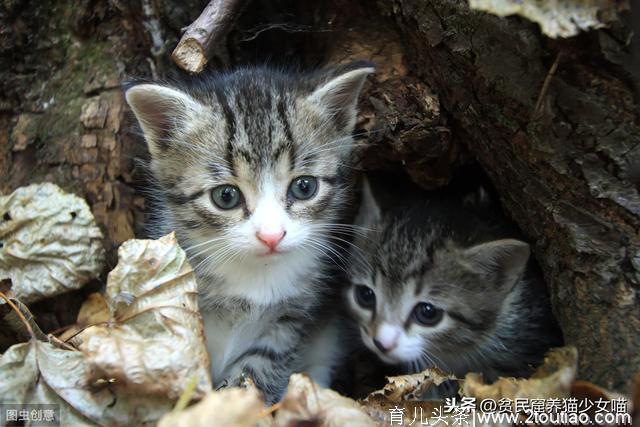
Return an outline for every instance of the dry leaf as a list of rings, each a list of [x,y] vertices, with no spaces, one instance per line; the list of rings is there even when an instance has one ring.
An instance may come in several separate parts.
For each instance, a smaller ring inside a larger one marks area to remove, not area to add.
[[[605,27],[607,23],[602,21],[603,11],[616,10],[616,4],[615,0],[469,0],[470,7],[492,13],[499,16],[505,16],[517,14],[539,24],[544,34],[551,37],[570,37],[576,35],[581,31]]]
[[[108,305],[103,295],[99,293],[92,293],[87,298],[82,305],[79,311],[75,324],[59,336],[59,339],[63,341],[69,341],[77,347],[81,342],[80,338],[76,335],[88,326],[96,325],[108,322],[110,319],[110,313]]]
[[[77,323],[81,326],[87,326],[102,323],[109,321],[110,317],[109,307],[103,295],[99,293],[92,293],[87,298],[79,310],[77,318]]]
[[[79,397],[92,399],[88,385],[85,380],[86,375],[81,353],[58,349],[48,342],[33,341],[12,346],[0,359],[0,400],[4,403],[43,403],[60,405],[60,412],[64,414],[61,425],[75,425],[80,426],[96,424],[85,418],[81,413],[66,403],[66,399],[71,398],[75,400]],[[105,407],[110,403],[110,399],[104,401]]]
[[[351,399],[342,396],[332,390],[322,388],[314,383],[308,376],[301,374],[293,374],[290,378],[287,392],[275,417],[275,425],[283,427],[297,425],[304,425],[328,427],[337,427],[348,426],[352,427],[367,426],[379,426],[364,410],[363,406]]]
[[[130,425],[152,424],[171,408],[172,403],[165,399],[124,392],[116,393],[107,381],[101,382],[91,381],[87,375],[89,368],[81,352],[60,349],[47,342],[33,341],[12,346],[0,359],[0,400],[4,403],[42,403],[59,405],[61,416],[61,426]]]
[[[109,276],[106,299],[93,295],[79,313],[78,322],[97,323],[107,321],[105,325],[93,326],[81,333],[81,351],[61,349],[48,342],[36,340],[12,346],[0,359],[0,401],[8,403],[51,403],[60,405],[62,417],[61,425],[151,425],[171,410],[176,398],[192,377],[196,379],[196,397],[210,391],[209,364],[203,340],[201,319],[197,310],[196,286],[191,269],[172,234],[157,241],[133,240],[124,244],[119,251],[120,263]],[[32,317],[24,306],[26,319]],[[105,301],[109,306],[105,314]]]
[[[194,275],[184,252],[178,245],[174,233],[157,240],[131,240],[124,243],[118,250],[119,262],[115,269],[109,274],[105,296],[110,312],[110,321],[106,324],[87,328],[79,336],[79,348],[84,352],[94,379],[105,378],[114,379],[118,387],[126,387],[129,391],[147,395],[163,396],[176,400],[193,377],[198,379],[194,397],[203,397],[211,388],[209,357],[204,344],[203,324],[197,306],[197,287]]]
[[[452,380],[456,380],[455,376],[446,374],[437,368],[429,368],[422,372],[414,374],[396,376],[387,378],[387,383],[382,389],[372,393],[364,399],[367,402],[371,402],[383,400],[395,403],[403,402],[407,400],[414,400],[418,399],[433,386],[437,386],[446,381]]]
[[[255,427],[261,417],[264,407],[259,391],[253,387],[248,389],[235,387],[216,391],[211,391],[198,403],[182,411],[169,413],[160,420],[158,427],[207,427],[211,426],[222,427]]]
[[[90,280],[99,276],[104,264],[104,250],[102,246],[102,233],[96,225],[92,213],[84,200],[74,195],[63,192],[58,186],[48,183],[42,183],[19,188],[9,196],[0,196],[0,279],[10,278],[12,282],[11,294],[25,303],[29,303],[74,289],[80,288]]]
[[[421,397],[433,386],[438,386],[446,381],[456,380],[455,376],[446,374],[437,368],[429,368],[422,372],[414,374],[396,376],[387,378],[387,383],[382,389],[372,393],[363,400],[367,413],[384,425],[391,425],[390,410],[397,406],[405,410],[404,424],[411,423],[415,414],[423,414],[425,418],[430,417],[438,407],[442,406],[442,401],[420,401]]]
[[[544,362],[529,379],[500,378],[492,384],[484,384],[479,374],[473,373],[467,374],[463,383],[461,391],[463,395],[477,398],[478,400],[491,399],[497,401],[503,398],[514,400],[518,398],[532,399],[543,398],[565,398],[571,396],[571,387],[577,372],[577,350],[573,347],[562,347],[550,351],[545,358]]]

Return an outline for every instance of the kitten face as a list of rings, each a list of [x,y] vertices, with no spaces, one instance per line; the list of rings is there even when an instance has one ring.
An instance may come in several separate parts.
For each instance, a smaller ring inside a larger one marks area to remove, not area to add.
[[[196,271],[225,278],[224,293],[245,297],[261,302],[284,297],[293,292],[288,279],[314,267],[324,256],[330,224],[336,222],[348,196],[345,165],[349,163],[358,94],[367,75],[374,70],[368,66],[347,68],[323,75],[291,76],[266,70],[245,70],[222,76],[198,88],[178,89],[154,85],[137,85],[127,92],[127,98],[143,129],[152,155],[152,169],[163,190],[169,210],[166,220],[177,232],[181,245],[185,248]]]
[[[346,296],[352,314],[359,326],[363,343],[382,360],[391,364],[402,364],[415,371],[435,364],[452,372],[469,361],[465,360],[479,343],[491,333],[510,292],[524,270],[529,254],[527,243],[509,239],[492,241],[465,247],[453,237],[457,234],[454,227],[422,210],[391,215],[383,215],[366,201],[362,206],[374,217],[363,223],[371,230],[367,238],[358,242],[363,250],[363,256],[356,257],[349,273],[351,284]],[[416,222],[414,214],[419,215],[420,227]]]

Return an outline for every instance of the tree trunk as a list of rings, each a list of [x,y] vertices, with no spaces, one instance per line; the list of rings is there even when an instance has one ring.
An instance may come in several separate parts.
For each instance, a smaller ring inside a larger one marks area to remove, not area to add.
[[[519,19],[503,19],[470,10],[464,1],[441,0],[437,1],[397,0],[392,2],[378,2],[382,12],[396,20],[416,74],[431,84],[451,118],[453,131],[487,171],[498,190],[505,208],[535,245],[535,254],[543,269],[552,297],[553,309],[562,327],[566,342],[577,346],[580,356],[580,376],[610,388],[624,389],[640,367],[640,307],[638,294],[640,279],[640,201],[638,194],[640,155],[640,136],[638,100],[634,98],[633,78],[624,67],[631,62],[625,42],[631,29],[622,25],[556,43],[541,36],[536,26]],[[535,106],[554,62],[558,68],[550,79],[538,112]]]
[[[444,186],[461,164],[478,161],[496,186],[505,209],[535,244],[535,253],[548,283],[554,309],[567,342],[580,350],[580,377],[623,391],[635,372],[640,371],[640,235],[640,130],[638,122],[637,62],[629,55],[630,19],[565,40],[554,41],[542,35],[537,25],[520,18],[502,18],[471,10],[464,0],[403,0],[298,2],[294,0],[255,0],[249,3],[226,39],[214,42],[227,48],[231,65],[268,61],[311,66],[354,59],[372,59],[379,69],[363,96],[359,127],[364,168],[404,171],[425,189]],[[3,3],[0,43],[0,190],[3,194],[30,182],[51,181],[87,199],[102,228],[113,262],[117,245],[142,232],[144,174],[132,159],[146,156],[144,144],[130,132],[130,116],[123,101],[120,83],[132,77],[155,78],[179,71],[169,58],[181,35],[180,31],[200,15],[207,1],[162,0],[131,2],[113,0],[89,3],[33,1]],[[208,69],[220,65],[210,60]]]

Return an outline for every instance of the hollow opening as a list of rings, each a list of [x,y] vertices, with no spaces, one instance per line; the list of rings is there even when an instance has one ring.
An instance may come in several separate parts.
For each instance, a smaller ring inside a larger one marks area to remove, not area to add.
[[[253,1],[230,34],[227,46],[231,65],[264,64],[278,67],[312,69],[317,66],[369,58],[376,64],[376,73],[365,88],[359,104],[360,112],[355,133],[358,168],[377,177],[378,193],[390,204],[419,193],[427,197],[444,198],[462,198],[476,194],[479,188],[486,190],[490,201],[487,216],[509,224],[514,230],[513,238],[523,238],[521,232],[501,205],[500,196],[489,176],[475,159],[474,147],[467,145],[469,139],[442,104],[438,93],[430,87],[429,82],[444,78],[431,73],[429,66],[430,57],[421,57],[418,62],[411,41],[407,40],[393,19],[367,1],[344,2],[337,0],[302,5],[292,1]],[[353,356],[342,372],[338,374],[334,388],[348,395],[360,397],[384,384],[384,375],[406,373],[406,369],[383,364],[369,352],[364,350]],[[551,327],[560,335],[558,326],[552,320]],[[539,295],[548,304],[548,295]],[[538,267],[534,265],[535,274],[541,275]]]

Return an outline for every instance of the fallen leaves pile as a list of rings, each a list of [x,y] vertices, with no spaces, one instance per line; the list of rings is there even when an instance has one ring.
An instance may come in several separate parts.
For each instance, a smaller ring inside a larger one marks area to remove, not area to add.
[[[173,233],[158,240],[129,240],[118,251],[118,264],[109,274],[104,293],[90,294],[79,312],[76,325],[57,336],[43,334],[25,304],[83,286],[88,280],[98,277],[103,267],[104,253],[100,245],[101,235],[85,202],[51,184],[39,184],[19,189],[11,195],[0,197],[0,342],[6,350],[0,359],[0,403],[43,403],[60,405],[60,425],[93,426],[158,425],[162,427],[177,426],[368,426],[391,425],[390,410],[399,407],[405,410],[404,424],[409,426],[418,407],[427,416],[444,404],[438,400],[424,400],[430,389],[448,381],[460,382],[460,395],[480,399],[523,398],[604,397],[609,399],[616,396],[591,384],[576,380],[577,352],[572,346],[551,351],[545,362],[530,379],[501,378],[495,384],[484,384],[477,374],[459,380],[434,368],[417,374],[391,377],[384,388],[359,401],[345,397],[332,390],[319,387],[303,374],[292,374],[284,399],[275,405],[266,408],[259,392],[249,381],[241,387],[212,391],[208,356],[204,343],[203,324],[197,305],[197,289],[194,274]]]

